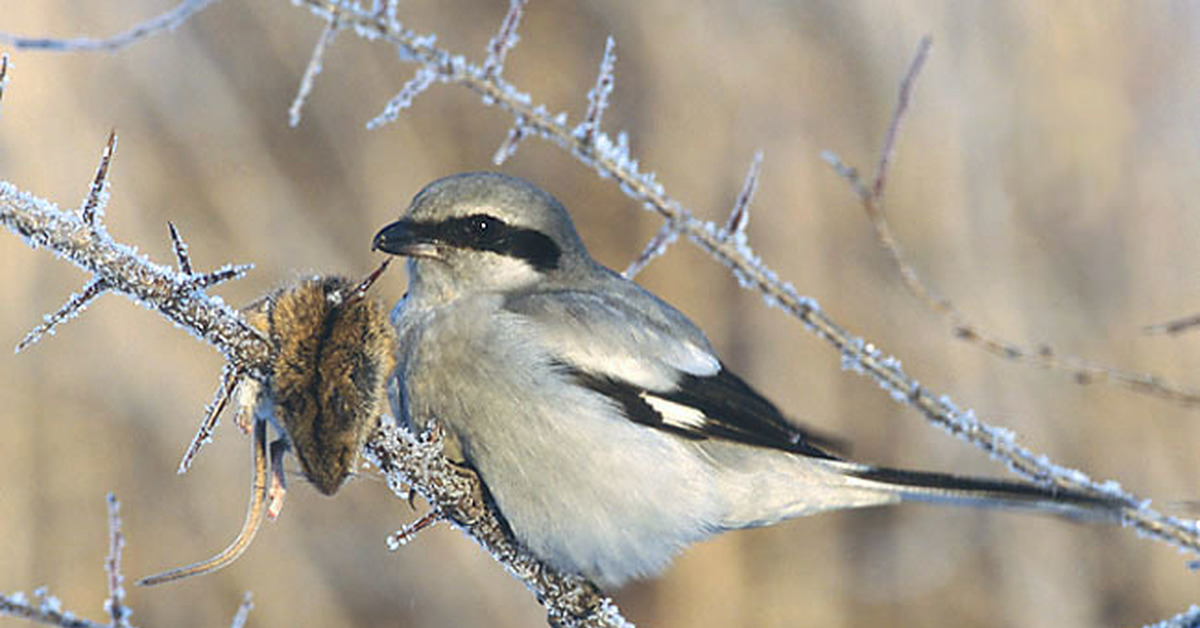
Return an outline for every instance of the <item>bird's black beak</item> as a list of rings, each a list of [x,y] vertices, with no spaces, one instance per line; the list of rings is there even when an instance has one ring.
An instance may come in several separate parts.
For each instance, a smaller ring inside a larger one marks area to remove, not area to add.
[[[439,250],[426,225],[403,219],[385,226],[373,238],[372,250],[380,250],[390,254],[403,256],[435,258],[439,257]]]

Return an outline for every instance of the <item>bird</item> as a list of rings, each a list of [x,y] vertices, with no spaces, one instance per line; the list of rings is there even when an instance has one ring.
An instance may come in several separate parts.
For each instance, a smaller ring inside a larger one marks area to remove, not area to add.
[[[490,499],[516,539],[539,560],[563,572],[582,575],[607,591],[660,573],[688,546],[728,531],[763,526],[825,511],[912,502],[1019,508],[1081,520],[1116,521],[1121,505],[1100,495],[1022,482],[887,468],[850,461],[835,453],[837,441],[795,423],[722,362],[701,330],[675,307],[591,258],[562,203],[525,179],[492,172],[469,172],[438,179],[420,190],[398,220],[380,229],[371,248],[407,258],[408,287],[391,315],[398,335],[393,411],[399,424],[418,431],[439,425],[448,458],[477,472]]]

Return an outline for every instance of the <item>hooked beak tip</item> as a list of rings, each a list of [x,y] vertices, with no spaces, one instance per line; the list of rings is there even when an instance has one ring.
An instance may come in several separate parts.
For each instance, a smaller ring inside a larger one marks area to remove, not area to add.
[[[439,252],[437,246],[428,237],[423,235],[419,224],[415,224],[405,220],[400,220],[384,227],[376,234],[372,242],[372,249],[395,255],[432,258],[439,257]]]

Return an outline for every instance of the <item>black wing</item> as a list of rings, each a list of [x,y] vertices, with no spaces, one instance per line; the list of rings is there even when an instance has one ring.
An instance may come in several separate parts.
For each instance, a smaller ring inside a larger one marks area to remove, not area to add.
[[[839,440],[799,428],[788,421],[776,407],[736,375],[723,368],[712,376],[682,375],[675,389],[667,392],[651,391],[624,381],[598,375],[563,365],[576,382],[610,398],[622,408],[629,419],[641,424],[671,432],[682,437],[699,440],[711,438],[729,440],[757,446],[772,448],[824,459],[839,459],[824,449],[843,449],[843,444]]]

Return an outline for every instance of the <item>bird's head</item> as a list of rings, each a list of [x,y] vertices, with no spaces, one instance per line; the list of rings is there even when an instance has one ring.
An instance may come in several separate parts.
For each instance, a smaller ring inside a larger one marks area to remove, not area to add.
[[[552,196],[525,180],[495,173],[478,172],[455,175],[435,181],[418,193],[400,219],[380,230],[374,238],[373,248],[392,254],[407,256],[412,283],[410,290],[451,298],[479,292],[517,290],[594,266],[564,207]]]

